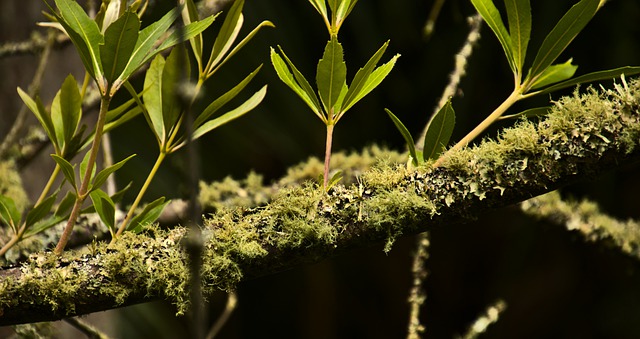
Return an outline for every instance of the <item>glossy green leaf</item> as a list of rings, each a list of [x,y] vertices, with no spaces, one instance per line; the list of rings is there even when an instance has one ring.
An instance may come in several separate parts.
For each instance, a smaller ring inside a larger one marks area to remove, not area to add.
[[[404,139],[407,145],[410,155],[413,160],[413,164],[417,166],[419,163],[422,157],[418,158],[413,138],[408,130],[404,125],[389,109],[384,109],[393,122],[396,127],[400,132]]]
[[[25,104],[34,114],[38,120],[45,131],[47,135],[51,141],[56,151],[56,153],[60,153],[60,148],[58,144],[53,123],[49,114],[44,107],[38,96],[35,101],[25,92],[20,88],[18,86],[17,91],[22,100]]]
[[[195,120],[193,124],[194,130],[201,126],[205,122],[222,107],[238,95],[250,82],[254,77],[261,69],[262,65],[261,65],[238,84],[230,90],[225,93],[219,97],[206,107],[203,111]]]
[[[211,76],[213,74],[232,57],[254,37],[262,27],[276,27],[273,23],[269,21],[263,21],[258,25],[229,52],[208,74],[207,77]]]
[[[253,109],[262,101],[266,94],[267,86],[265,85],[247,100],[236,108],[216,118],[205,123],[194,131],[192,138],[195,140],[214,129],[240,117]],[[185,143],[181,143],[178,147],[182,147]]]
[[[137,233],[141,232],[145,226],[151,224],[157,220],[165,206],[171,201],[169,200],[165,201],[165,197],[161,197],[145,206],[142,212],[133,218],[127,227],[127,230]]]
[[[365,83],[362,89],[356,94],[355,98],[351,101],[350,105],[343,108],[343,112],[350,108],[368,94],[374,89],[386,78],[393,68],[397,60],[401,56],[397,53],[390,61],[382,65],[374,70],[368,78]]]
[[[322,114],[322,107],[314,91],[308,82],[301,73],[288,58],[281,48],[278,45],[284,59],[271,47],[271,60],[278,77],[298,95],[312,110],[322,121],[326,123],[326,119]]]
[[[333,119],[332,115],[332,110],[339,96],[343,85],[346,81],[346,65],[343,58],[343,50],[341,44],[338,42],[336,37],[332,37],[332,39],[328,41],[322,58],[317,65],[316,82],[320,98],[324,106],[325,110],[329,115],[329,122]]]
[[[103,43],[103,37],[95,21],[90,18],[76,1],[70,0],[55,0],[56,5],[60,12],[59,21],[69,34],[69,29],[75,32],[76,37],[70,37],[76,46],[78,50],[83,50],[80,55],[87,53],[84,57],[90,59],[84,63],[90,62],[91,67],[87,68],[97,81],[102,90],[106,89],[102,80],[103,74],[99,50],[99,46]],[[75,41],[79,37],[83,43]]]
[[[333,108],[334,114],[334,121],[337,122],[346,111],[342,109],[344,102],[344,100],[349,89],[346,83],[347,82],[344,82],[341,89],[340,93]]]
[[[571,65],[572,59],[571,59],[566,62],[562,64],[558,64],[547,67],[543,73],[538,77],[537,77],[535,82],[531,84],[531,90],[540,88],[569,79],[574,75],[578,67],[577,65]]]
[[[530,0],[504,0],[508,19],[510,36],[513,49],[512,48],[514,63],[518,72],[522,73],[523,67],[525,61],[527,49],[531,33],[531,13]]]
[[[135,153],[122,160],[100,171],[95,177],[93,184],[93,188],[96,189],[100,188],[106,181],[110,175],[119,169],[129,160],[135,156]]]
[[[73,137],[78,127],[81,116],[81,109],[82,101],[76,80],[72,75],[67,76],[60,89],[54,98],[51,108],[51,118],[55,131],[57,142],[63,153],[67,144]]]
[[[112,233],[113,233],[115,222],[115,204],[109,196],[103,191],[98,188],[90,193],[90,197],[93,203],[93,205],[102,222],[107,226]]]
[[[502,46],[508,61],[510,67],[514,73],[517,71],[514,58],[513,45],[511,38],[504,24],[499,12],[495,6],[492,0],[470,0],[478,12],[497,37]]]
[[[448,143],[453,131],[455,124],[455,113],[450,100],[436,113],[427,126],[427,132],[425,136],[425,141],[423,151],[423,157],[425,161],[431,159],[435,160],[444,152],[445,148]]]
[[[215,66],[220,62],[235,40],[242,26],[244,20],[243,17],[242,12],[245,0],[236,0],[228,11],[218,34],[214,42],[205,72],[210,73]]]
[[[191,23],[191,24],[184,26],[182,30],[176,30],[172,31],[170,35],[165,39],[161,43],[158,47],[153,53],[159,52],[174,46],[177,44],[190,39],[201,33],[209,27],[213,22],[216,16],[211,16],[199,21]],[[154,55],[152,54],[145,59],[145,62],[150,59]]]
[[[17,229],[20,223],[21,214],[12,198],[4,195],[0,195],[0,220],[7,225],[11,227],[15,234],[17,233]]]
[[[141,114],[142,110],[140,107],[136,106],[118,117],[118,118],[109,122],[104,125],[103,132],[106,133],[120,126]]]
[[[161,91],[161,97],[163,124],[165,132],[171,131],[176,123],[181,113],[182,109],[176,89],[179,86],[182,79],[181,77],[184,73],[185,78],[188,79],[190,75],[190,68],[185,49],[182,47],[175,47],[171,52],[167,58],[162,72]]]
[[[348,91],[344,100],[343,111],[346,111],[350,108],[355,104],[354,100],[363,89],[377,64],[388,47],[389,41],[386,41],[379,49],[369,60],[364,67],[359,69],[349,87]]]
[[[336,11],[336,22],[337,28],[339,28],[350,13],[357,2],[357,0],[342,0]]]
[[[179,9],[175,8],[166,14],[159,20],[146,27],[139,32],[137,41],[128,63],[119,78],[122,79],[127,79],[130,75],[158,52],[154,47],[160,38],[167,33],[170,27],[180,14]]]
[[[65,159],[57,155],[53,154],[51,155],[54,160],[60,167],[63,174],[67,181],[71,184],[73,188],[77,191],[77,187],[76,182],[74,166],[73,166]]]
[[[545,94],[553,92],[562,89],[574,86],[578,84],[610,79],[617,77],[623,74],[629,76],[640,74],[640,66],[627,66],[614,69],[595,72],[590,73],[570,79],[566,81],[559,83],[543,89],[534,94]]]
[[[325,0],[309,0],[309,1],[314,8],[324,17],[328,19],[327,10],[325,2]]]
[[[161,55],[157,55],[151,63],[149,68],[146,73],[144,84],[144,92],[143,96],[145,111],[145,117],[148,123],[155,135],[159,145],[163,145],[167,136],[164,127],[162,111],[163,100],[162,95],[162,85],[163,71],[165,63],[165,59]]]
[[[100,55],[102,60],[102,64],[106,79],[110,85],[117,79],[124,70],[128,63],[131,57],[137,42],[140,26],[140,21],[136,13],[127,11],[108,27],[104,34],[104,44],[100,46]]]
[[[551,65],[560,55],[570,43],[592,18],[597,11],[600,0],[582,0],[573,6],[560,20],[544,40],[535,58],[529,73],[528,78],[534,79],[543,73],[545,69]]]
[[[76,199],[76,195],[72,192],[70,190],[60,202],[57,207],[54,213],[54,216],[59,217],[65,217],[68,213],[73,205],[74,205]]]
[[[27,214],[25,223],[27,227],[31,226],[42,219],[49,214],[54,204],[57,197],[57,192],[42,200],[42,202],[32,208]]]

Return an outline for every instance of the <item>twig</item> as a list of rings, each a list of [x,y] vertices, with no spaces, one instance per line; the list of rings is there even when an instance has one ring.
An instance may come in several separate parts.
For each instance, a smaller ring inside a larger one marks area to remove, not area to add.
[[[206,338],[207,339],[213,339],[217,336],[232,314],[236,308],[237,304],[237,294],[234,292],[229,292],[227,302],[222,314],[218,318],[214,324],[211,328]]]
[[[30,54],[35,54],[45,49],[49,44],[48,39],[43,39],[41,35],[36,32],[34,32],[29,40],[18,42],[6,42],[0,46],[0,58]],[[70,41],[67,36],[56,32],[54,35],[53,42],[50,48],[60,48],[67,45]]]
[[[425,326],[420,323],[420,309],[424,303],[427,297],[427,295],[423,285],[428,273],[426,267],[426,261],[428,258],[429,237],[427,231],[418,235],[417,247],[412,267],[413,279],[413,285],[410,291],[409,302],[411,306],[407,339],[417,339],[421,338],[421,334],[425,332]]]
[[[84,334],[90,339],[109,339],[109,336],[104,333],[86,322],[76,317],[74,318],[68,318],[64,319],[66,322]]]
[[[485,332],[489,326],[497,322],[501,313],[505,310],[507,305],[504,301],[500,300],[491,306],[486,309],[486,313],[482,316],[477,319],[470,327],[467,332],[462,338],[465,339],[475,339],[481,334]]]

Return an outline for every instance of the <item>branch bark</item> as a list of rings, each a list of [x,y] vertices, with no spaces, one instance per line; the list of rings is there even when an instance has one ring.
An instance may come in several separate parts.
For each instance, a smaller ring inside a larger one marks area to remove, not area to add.
[[[202,286],[205,294],[218,290],[232,290],[243,280],[255,278],[340,254],[345,251],[386,241],[385,250],[389,250],[397,237],[423,232],[435,227],[472,219],[490,209],[504,207],[620,166],[635,164],[640,158],[640,81],[632,81],[629,86],[624,82],[615,89],[600,94],[592,90],[585,94],[561,99],[547,117],[537,123],[522,121],[512,128],[504,130],[496,140],[487,140],[475,147],[447,153],[441,167],[411,169],[381,165],[362,174],[358,182],[348,187],[337,185],[327,195],[318,185],[310,184],[281,189],[267,205],[254,208],[223,208],[206,220],[203,230],[204,244],[202,275]],[[127,233],[114,244],[94,244],[82,250],[66,253],[61,259],[46,253],[35,254],[19,267],[6,268],[0,271],[0,325],[52,320],[158,299],[166,299],[176,304],[179,314],[189,308],[188,260],[182,245],[187,230],[180,227],[167,232],[152,228],[142,234]]]

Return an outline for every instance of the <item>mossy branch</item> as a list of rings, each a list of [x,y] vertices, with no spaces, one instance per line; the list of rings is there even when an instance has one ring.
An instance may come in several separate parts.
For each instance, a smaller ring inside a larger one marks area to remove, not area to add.
[[[447,153],[441,167],[412,170],[383,166],[363,173],[358,182],[348,187],[337,185],[328,194],[316,185],[311,184],[281,189],[267,205],[255,208],[223,208],[206,220],[203,231],[204,243],[202,281],[204,294],[219,290],[232,290],[243,280],[259,277],[339,254],[344,251],[386,241],[385,249],[389,250],[395,238],[474,218],[489,209],[502,207],[525,200],[567,184],[620,166],[638,163],[640,159],[640,82],[634,81],[628,86],[616,86],[616,90],[597,94],[593,89],[586,94],[560,100],[549,116],[537,123],[523,121],[505,131],[494,141],[486,141],[476,147]],[[180,314],[189,308],[188,261],[181,244],[187,231],[183,227],[169,231],[150,229],[147,233],[135,235],[127,232],[116,244],[94,244],[81,251],[65,253],[59,258],[51,254],[35,254],[22,266],[0,270],[0,325],[52,320],[163,298],[175,304]]]

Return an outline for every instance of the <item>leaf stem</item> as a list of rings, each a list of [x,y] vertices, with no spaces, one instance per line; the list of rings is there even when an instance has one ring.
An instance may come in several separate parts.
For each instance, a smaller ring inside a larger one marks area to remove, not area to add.
[[[112,238],[111,243],[114,243],[118,237],[122,234],[127,227],[132,218],[134,213],[136,209],[140,203],[142,198],[145,193],[163,161],[167,154],[163,152],[160,152],[155,163],[148,176],[145,182],[139,192],[134,202],[130,208],[128,212],[114,237]]]
[[[75,202],[69,218],[59,241],[54,251],[55,255],[60,255],[62,253],[71,234],[82,205],[88,194],[92,174],[100,147],[107,113],[112,98],[108,95],[103,95],[101,99],[100,109],[92,146],[87,164],[87,168],[80,188],[77,193]]]
[[[331,156],[332,140],[332,136],[335,125],[330,123],[326,125],[327,128],[326,139],[325,155],[324,164],[323,188],[326,190],[327,188],[329,178],[330,160]]]
[[[39,205],[45,198],[53,185],[54,182],[61,169],[59,165],[56,162],[56,165],[50,177],[37,201],[34,205],[35,206]]]
[[[455,145],[448,151],[458,150],[466,146],[502,116],[514,103],[523,98],[521,86],[517,86],[505,101],[497,108],[483,121],[477,126]],[[437,167],[441,165],[444,157],[442,156],[434,163],[434,167]]]

